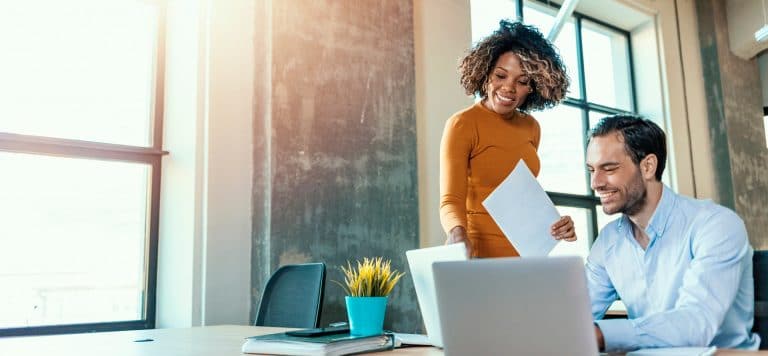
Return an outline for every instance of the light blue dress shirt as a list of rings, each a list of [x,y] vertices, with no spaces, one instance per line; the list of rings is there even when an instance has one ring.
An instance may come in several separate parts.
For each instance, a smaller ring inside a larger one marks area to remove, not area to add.
[[[650,241],[645,251],[633,237],[633,225],[627,216],[623,216],[607,225],[599,234],[587,260],[586,269],[593,316],[604,336],[606,352],[643,348],[686,346],[716,346],[720,348],[735,348],[758,349],[760,337],[750,331],[753,325],[754,297],[752,267],[752,251],[743,221],[731,210],[708,201],[698,200],[678,195],[664,185],[661,199],[645,231]],[[611,303],[619,298],[627,305],[628,319],[601,320]]]

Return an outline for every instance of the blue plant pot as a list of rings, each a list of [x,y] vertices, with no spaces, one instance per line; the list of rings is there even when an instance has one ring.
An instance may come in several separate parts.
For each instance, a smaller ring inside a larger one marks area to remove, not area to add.
[[[383,325],[388,297],[360,297],[346,296],[345,298],[350,328],[350,335],[360,336],[381,335],[383,332]]]

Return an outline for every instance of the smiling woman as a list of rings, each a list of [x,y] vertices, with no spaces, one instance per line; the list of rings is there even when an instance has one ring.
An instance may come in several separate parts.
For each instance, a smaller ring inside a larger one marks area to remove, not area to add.
[[[552,43],[567,71],[570,83],[566,98],[557,105],[543,110],[531,109],[525,112],[533,115],[540,126],[541,143],[535,151],[540,160],[537,180],[547,192],[560,213],[572,217],[578,239],[575,243],[558,243],[551,255],[579,255],[585,258],[599,230],[617,216],[604,214],[599,199],[590,187],[587,170],[584,164],[588,132],[599,120],[608,115],[637,111],[641,108],[649,113],[658,113],[659,125],[663,123],[662,108],[655,106],[662,101],[656,88],[667,85],[657,80],[662,72],[656,65],[662,57],[653,49],[659,47],[654,18],[623,3],[597,0],[582,0],[570,17],[565,18],[561,30]],[[538,0],[507,1],[501,0],[471,0],[472,42],[478,44],[498,30],[499,19],[510,17],[537,28],[545,35],[553,28],[559,9],[558,2]],[[655,91],[647,92],[642,89],[647,86]],[[632,48],[643,48],[633,55]],[[674,16],[664,16],[675,21]],[[682,95],[669,94],[673,97]]]
[[[487,108],[497,113],[506,119],[511,119],[515,114],[515,112],[521,103],[525,103],[528,96],[532,91],[531,80],[523,69],[519,55],[511,51],[503,54],[499,57],[493,70],[492,74],[488,79],[486,99],[482,102]]]
[[[452,116],[446,124],[441,144],[440,175],[441,204],[440,211],[442,225],[447,235],[447,243],[465,243],[473,257],[491,257],[518,256],[517,252],[493,221],[481,203],[506,177],[519,162],[524,162],[536,176],[541,166],[537,155],[541,130],[538,122],[527,112],[552,107],[564,99],[569,83],[563,62],[553,47],[536,28],[503,19],[494,33],[478,42],[461,61],[459,68],[461,83],[468,95],[478,95],[482,101]],[[560,220],[552,222],[551,233],[556,240],[574,241],[576,237],[573,221],[569,216],[563,216]]]

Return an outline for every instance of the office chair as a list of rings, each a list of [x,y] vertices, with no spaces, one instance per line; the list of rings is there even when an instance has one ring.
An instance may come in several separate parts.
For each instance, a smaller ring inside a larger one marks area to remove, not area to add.
[[[761,251],[754,251],[753,260],[753,270],[755,298],[754,321],[753,331],[757,333],[761,338],[760,349],[768,349],[768,249]]]
[[[317,328],[319,324],[324,293],[325,275],[325,263],[308,263],[283,266],[273,273],[266,284],[261,298],[255,323],[256,326],[288,327],[295,328]]]

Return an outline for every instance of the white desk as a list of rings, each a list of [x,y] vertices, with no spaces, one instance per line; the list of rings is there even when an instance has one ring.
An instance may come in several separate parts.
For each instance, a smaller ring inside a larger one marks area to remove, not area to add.
[[[159,329],[113,332],[45,336],[13,337],[0,338],[0,356],[89,356],[93,355],[126,356],[242,356],[241,347],[245,338],[249,336],[279,332],[287,329],[281,328],[225,325],[215,326],[173,329]],[[372,353],[369,355],[443,355],[442,351],[432,347],[401,348],[393,352]],[[154,341],[134,342],[143,339],[151,339]]]
[[[115,332],[45,336],[17,337],[0,338],[0,356],[93,356],[97,355],[124,356],[238,356],[243,355],[240,350],[245,338],[249,336],[279,332],[287,329],[282,328],[224,325],[226,326],[215,326],[177,329],[159,329]],[[443,356],[442,350],[432,347],[408,347],[368,355],[380,355]],[[755,352],[723,350],[718,350],[717,356],[726,356],[768,355],[768,351]],[[142,339],[151,339],[154,341],[134,342]]]

